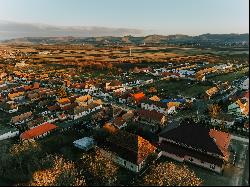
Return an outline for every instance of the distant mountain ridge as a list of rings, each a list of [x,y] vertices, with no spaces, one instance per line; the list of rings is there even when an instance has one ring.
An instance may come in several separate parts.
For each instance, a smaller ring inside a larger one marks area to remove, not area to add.
[[[74,37],[70,36],[62,37],[64,36],[56,37],[28,37],[6,40],[2,43],[30,44],[134,44],[138,45],[147,44],[189,44],[210,45],[208,44],[214,45],[216,44],[221,45],[240,44],[245,45],[249,45],[249,34],[204,34],[197,36],[193,36],[183,35],[177,34],[179,35],[166,35],[168,36],[160,35],[152,35],[137,37],[139,36],[133,36],[129,35],[121,37],[115,36],[91,37]]]
[[[130,34],[137,35],[142,35],[144,30],[129,28],[116,28],[108,27],[86,26],[59,26],[43,24],[35,23],[23,23],[7,21],[0,20],[0,41],[4,40],[15,39],[13,38],[35,37],[57,37],[72,36],[76,37],[109,36],[122,36]]]

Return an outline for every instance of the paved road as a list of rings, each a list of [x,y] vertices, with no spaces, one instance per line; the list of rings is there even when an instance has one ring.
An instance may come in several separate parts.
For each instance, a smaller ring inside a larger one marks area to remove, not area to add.
[[[248,148],[246,156],[245,165],[245,166],[242,179],[241,184],[245,186],[249,186],[249,145]]]
[[[245,143],[249,143],[249,139],[247,138],[239,137],[241,136],[232,135],[231,138]]]
[[[236,156],[235,171],[234,173],[232,183],[233,181],[233,185],[238,186],[248,186],[249,182],[249,139],[234,135],[232,135],[232,140],[234,146],[233,146],[236,152]]]

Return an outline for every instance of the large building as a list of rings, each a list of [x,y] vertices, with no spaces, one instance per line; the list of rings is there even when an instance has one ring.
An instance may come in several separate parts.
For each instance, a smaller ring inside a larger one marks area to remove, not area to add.
[[[175,128],[165,132],[159,133],[159,146],[162,151],[162,155],[176,160],[182,162],[189,162],[200,166],[214,171],[220,173],[222,172],[224,167],[224,163],[228,161],[229,155],[228,147],[230,142],[230,134],[201,126],[197,124],[184,122],[187,124],[182,124]]]
[[[120,165],[134,172],[139,172],[145,166],[147,162],[147,158],[156,151],[156,147],[154,146],[148,141],[141,137],[137,135],[132,134],[122,130],[118,130],[110,126],[105,128],[109,128],[109,134],[105,140],[106,141],[100,142],[102,149],[103,154],[110,158],[115,162]]]
[[[52,131],[58,127],[59,126],[57,126],[53,124],[47,123],[43,123],[45,124],[40,125],[29,130],[24,132],[20,135],[21,140],[36,139],[43,137],[47,135]]]

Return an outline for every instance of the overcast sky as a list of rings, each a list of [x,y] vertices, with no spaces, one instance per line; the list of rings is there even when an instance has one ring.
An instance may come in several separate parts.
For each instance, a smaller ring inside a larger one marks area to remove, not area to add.
[[[249,0],[0,0],[0,20],[4,20],[27,23],[39,23],[62,26],[97,26],[117,28],[129,28],[146,30],[146,32],[161,34],[184,34],[195,35],[207,33],[248,33],[249,27]]]

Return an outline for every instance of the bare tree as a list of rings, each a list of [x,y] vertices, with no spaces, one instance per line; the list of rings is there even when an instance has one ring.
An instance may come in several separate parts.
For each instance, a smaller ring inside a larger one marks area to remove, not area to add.
[[[208,108],[210,116],[213,118],[217,116],[220,112],[221,111],[221,107],[217,104],[211,104]]]
[[[161,163],[153,167],[149,172],[143,179],[143,185],[156,186],[197,186],[202,184],[202,180],[196,176],[194,172],[189,170],[186,166],[180,166],[170,162],[171,163]]]

